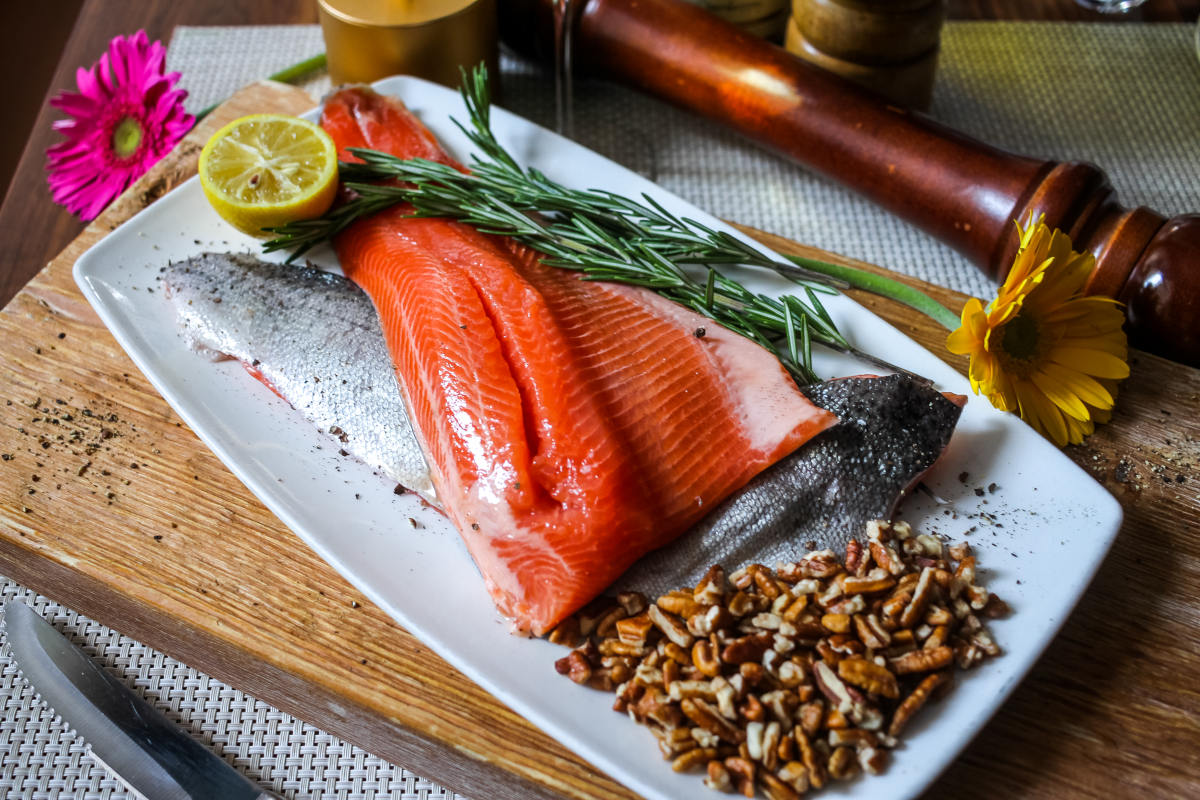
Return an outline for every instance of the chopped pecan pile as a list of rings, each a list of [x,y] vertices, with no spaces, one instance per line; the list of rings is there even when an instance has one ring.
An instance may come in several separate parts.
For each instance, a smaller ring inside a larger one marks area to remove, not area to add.
[[[955,666],[965,669],[1001,652],[981,621],[1007,613],[1006,603],[976,583],[975,561],[966,543],[945,548],[934,535],[915,535],[906,523],[868,525],[866,544],[851,540],[843,561],[826,549],[772,570],[756,563],[727,576],[714,565],[696,587],[672,591],[651,603],[638,592],[602,599],[561,623],[548,638],[573,649],[555,668],[575,682],[617,694],[613,708],[649,727],[675,771],[704,770],[707,787],[754,797],[760,791],[770,800],[786,800],[863,771],[880,774],[904,727],[931,697],[947,689]]]

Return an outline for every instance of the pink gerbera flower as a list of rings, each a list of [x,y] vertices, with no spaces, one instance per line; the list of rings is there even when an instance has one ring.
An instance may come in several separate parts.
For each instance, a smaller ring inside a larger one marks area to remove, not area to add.
[[[115,37],[108,50],[90,70],[77,69],[78,93],[64,92],[49,102],[70,117],[54,123],[53,128],[63,132],[67,138],[47,150],[48,181],[54,200],[85,220],[94,219],[110,202],[167,153],[192,126],[195,119],[182,107],[187,91],[172,89],[181,75],[177,72],[164,75],[165,49],[158,41],[151,43],[143,30],[130,37]]]

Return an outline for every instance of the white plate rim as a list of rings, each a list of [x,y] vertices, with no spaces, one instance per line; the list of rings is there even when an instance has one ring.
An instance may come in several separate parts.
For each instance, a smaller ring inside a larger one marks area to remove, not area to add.
[[[579,730],[547,715],[542,705],[516,692],[472,658],[465,656],[427,626],[415,622],[408,610],[397,606],[392,597],[378,585],[346,569],[342,556],[309,529],[296,508],[246,468],[245,454],[229,446],[189,404],[132,331],[106,279],[105,257],[148,217],[160,215],[170,207],[169,198],[179,193],[199,191],[194,177],[146,209],[80,257],[74,267],[75,279],[86,297],[134,362],[218,458],[284,523],[381,608],[466,675],[555,738],[632,789],[648,797],[663,797],[661,786],[582,738]],[[1096,505],[1094,541],[1070,579],[1073,597],[1055,609],[1055,617],[1040,627],[1019,655],[1008,653],[994,663],[1008,665],[990,704],[959,728],[955,741],[935,754],[924,753],[922,775],[906,783],[904,796],[916,796],[933,782],[1010,695],[1064,623],[1100,565],[1120,527],[1122,512],[1115,499],[1062,453],[1047,445],[1061,460],[1055,465],[1092,483],[1096,492],[1090,498]],[[407,98],[442,98],[436,101],[453,107],[458,96],[443,87],[410,77],[396,77],[374,83],[378,90]],[[536,129],[534,139],[569,151],[578,146],[496,108],[492,114],[497,126]],[[873,796],[875,788],[897,797],[886,776],[855,782],[842,791],[826,791],[827,796]],[[689,215],[739,236],[747,238],[695,208]],[[651,185],[649,189],[672,208],[689,204]],[[963,391],[964,380],[954,374],[956,380],[938,381],[951,390]],[[875,322],[882,322],[858,305],[849,322],[853,323],[861,313]],[[1008,430],[1020,430],[1024,425],[1010,417],[1000,424]],[[612,175],[628,178],[634,173],[612,164]],[[886,326],[909,343],[903,333]],[[551,674],[552,664],[546,663],[547,675]],[[456,100],[447,100],[445,94],[453,94]],[[983,402],[975,398],[974,409]]]

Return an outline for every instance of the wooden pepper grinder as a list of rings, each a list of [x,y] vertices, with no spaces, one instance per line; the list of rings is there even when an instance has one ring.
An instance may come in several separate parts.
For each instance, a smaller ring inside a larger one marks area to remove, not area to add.
[[[1001,151],[884,100],[680,0],[582,0],[575,33],[575,65],[580,73],[603,77],[635,88],[734,129],[763,146],[846,185],[958,250],[999,281],[1005,277],[1019,245],[1013,221],[1044,213],[1048,225],[1067,231],[1077,248],[1095,254],[1096,266],[1086,290],[1113,297],[1124,304],[1132,344],[1155,353],[1200,367],[1200,213],[1167,218],[1146,207],[1123,208],[1103,171],[1087,163],[1052,161]],[[500,0],[502,38],[515,49],[544,57],[551,49],[554,0]]]
[[[785,48],[799,57],[881,94],[900,105],[926,110],[930,106],[938,58],[940,34],[946,15],[945,0],[792,0],[793,14],[788,24]]]

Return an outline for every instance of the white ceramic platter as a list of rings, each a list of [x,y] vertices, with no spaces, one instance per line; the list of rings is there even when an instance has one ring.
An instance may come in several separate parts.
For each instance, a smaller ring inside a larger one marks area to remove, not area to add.
[[[611,710],[611,695],[579,687],[554,673],[553,662],[566,651],[544,641],[511,636],[506,622],[498,617],[457,533],[445,519],[410,496],[396,496],[391,482],[336,454],[338,447],[233,362],[211,363],[190,351],[178,335],[173,314],[158,287],[158,271],[165,263],[207,250],[256,251],[259,244],[229,227],[210,209],[194,177],[113,232],[77,260],[74,274],[85,295],[132,359],[192,429],[279,518],[363,593],[452,664],[535,724],[647,799],[703,796],[699,776],[672,773],[649,732]],[[1120,526],[1121,508],[1103,488],[1019,420],[972,397],[946,454],[925,481],[946,506],[919,494],[906,501],[902,515],[918,528],[973,542],[988,585],[1011,604],[1014,614],[991,626],[1005,653],[964,677],[946,700],[915,721],[885,776],[859,779],[824,793],[833,797],[914,798],[945,768],[1002,703],[1053,637],[1090,581]],[[519,159],[571,187],[608,189],[633,197],[647,192],[669,209],[724,229],[720,222],[627,169],[509,113],[494,109],[495,135]],[[933,355],[863,308],[840,296],[826,304],[845,334],[862,348],[935,380],[942,389],[969,395],[967,382]],[[468,119],[457,93],[417,79],[398,77],[376,83],[377,90],[400,97],[464,161],[470,146],[450,118]],[[817,371],[829,377],[867,371],[855,362],[819,353]],[[745,270],[738,276],[759,291],[780,293],[789,285],[774,276]],[[330,250],[312,255],[316,262],[336,270]],[[413,531],[409,516],[424,526]]]

